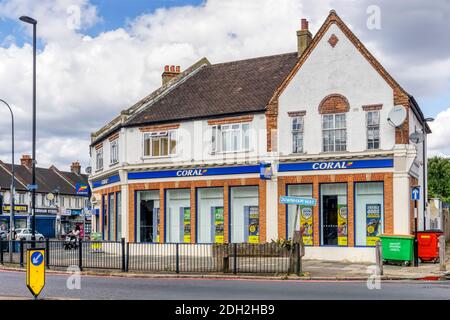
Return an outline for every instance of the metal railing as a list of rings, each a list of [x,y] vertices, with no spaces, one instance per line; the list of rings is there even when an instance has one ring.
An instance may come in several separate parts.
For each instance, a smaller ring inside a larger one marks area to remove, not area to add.
[[[154,243],[126,243],[124,238],[120,241],[82,241],[70,242],[48,239],[40,242],[36,240],[36,248],[46,248],[46,267],[51,268],[66,268],[72,266],[78,266],[80,270],[87,269],[95,269],[114,270],[156,273],[225,273],[236,274],[240,273],[273,274],[301,273],[301,257],[299,244],[290,248],[284,247],[276,243],[254,244],[240,243],[224,244]],[[0,264],[17,264],[23,267],[26,263],[25,259],[26,251],[32,245],[31,241],[0,241]]]

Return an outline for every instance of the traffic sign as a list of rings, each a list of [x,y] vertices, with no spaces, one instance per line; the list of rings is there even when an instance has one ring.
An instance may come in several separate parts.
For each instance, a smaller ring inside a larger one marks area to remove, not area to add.
[[[35,298],[37,298],[41,292],[45,285],[45,249],[27,249],[27,268],[26,283],[28,288]]]
[[[36,190],[38,189],[38,185],[36,184],[28,184],[27,186],[27,190],[32,191],[32,190]]]
[[[420,200],[420,186],[413,186],[411,189],[411,200],[416,201],[416,200]]]
[[[316,199],[314,198],[306,198],[291,196],[281,196],[280,199],[280,203],[285,204],[289,204],[305,206],[315,206],[316,204]]]

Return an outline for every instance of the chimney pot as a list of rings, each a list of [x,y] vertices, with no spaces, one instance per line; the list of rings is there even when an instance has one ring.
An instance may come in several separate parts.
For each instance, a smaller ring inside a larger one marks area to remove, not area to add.
[[[165,72],[169,72],[169,65],[166,65],[164,69]]]
[[[72,173],[74,173],[78,175],[82,174],[81,173],[81,166],[79,162],[77,161],[75,162],[73,162],[70,168]]]
[[[23,155],[21,159],[20,158],[21,164],[22,166],[26,166],[27,168],[31,168],[32,166],[32,159],[30,155]]]
[[[162,75],[162,82],[163,86],[169,82],[172,79],[180,74],[181,71],[180,66],[170,65],[166,65],[164,69],[164,71]]]
[[[179,73],[180,73],[180,66],[176,66],[176,72]]]
[[[309,26],[309,23],[307,19],[303,18],[302,20],[301,18],[301,30],[308,30]]]

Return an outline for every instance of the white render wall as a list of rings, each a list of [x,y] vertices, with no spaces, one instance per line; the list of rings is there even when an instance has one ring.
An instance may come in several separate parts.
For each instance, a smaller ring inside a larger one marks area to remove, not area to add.
[[[279,152],[286,155],[292,153],[292,143],[290,121],[287,112],[306,110],[304,138],[304,151],[309,154],[317,154],[322,152],[321,117],[318,111],[320,102],[328,95],[336,93],[346,97],[350,105],[350,110],[347,114],[347,150],[351,152],[363,151],[367,149],[366,134],[366,112],[362,109],[362,105],[379,104],[384,104],[380,113],[381,149],[386,150],[392,149],[395,143],[395,131],[387,122],[387,116],[393,105],[393,90],[341,31],[336,25],[332,25],[279,98],[279,112],[278,127],[285,129],[279,131]],[[333,33],[340,39],[334,48],[327,42]]]

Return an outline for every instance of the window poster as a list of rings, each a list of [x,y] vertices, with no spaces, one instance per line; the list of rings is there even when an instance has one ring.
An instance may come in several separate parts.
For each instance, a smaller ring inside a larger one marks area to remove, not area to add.
[[[348,229],[347,220],[348,214],[347,205],[345,204],[338,204],[338,245],[341,246],[347,246],[348,244],[347,236],[348,234]]]
[[[259,207],[257,206],[249,206],[245,208],[248,210],[248,242],[251,243],[259,243]]]
[[[304,245],[308,246],[312,246],[313,244],[313,208],[311,207],[303,207],[301,208],[300,219],[300,229]]]
[[[160,242],[160,232],[159,228],[160,222],[160,208],[153,208],[153,241],[151,242],[158,243]]]
[[[191,241],[191,223],[190,219],[191,217],[190,213],[190,209],[189,207],[185,207],[184,209],[183,207],[184,233],[184,237],[183,242],[186,243],[190,243]]]
[[[215,231],[214,236],[214,242],[217,243],[224,243],[224,208],[222,207],[213,207],[212,210],[213,210],[214,220],[214,227]]]
[[[381,217],[381,204],[366,204],[366,246],[375,246],[377,241],[379,240],[378,236],[380,231]]]

